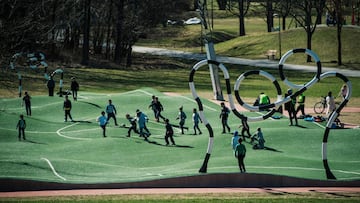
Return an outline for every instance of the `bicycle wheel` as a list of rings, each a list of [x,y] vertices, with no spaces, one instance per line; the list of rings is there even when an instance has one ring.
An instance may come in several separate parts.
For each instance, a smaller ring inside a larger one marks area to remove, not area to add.
[[[318,114],[319,114],[323,113],[325,108],[324,109],[324,104],[321,102],[317,102],[316,104],[315,102],[314,108],[314,112]]]

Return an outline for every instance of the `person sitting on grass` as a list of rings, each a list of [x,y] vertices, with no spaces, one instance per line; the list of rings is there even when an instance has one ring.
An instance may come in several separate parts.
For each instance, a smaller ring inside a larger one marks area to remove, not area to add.
[[[251,142],[249,143],[253,143],[256,140],[259,142],[252,147],[255,149],[264,149],[264,145],[265,141],[263,135],[263,134],[260,127],[256,129],[258,130],[257,131],[251,138]]]

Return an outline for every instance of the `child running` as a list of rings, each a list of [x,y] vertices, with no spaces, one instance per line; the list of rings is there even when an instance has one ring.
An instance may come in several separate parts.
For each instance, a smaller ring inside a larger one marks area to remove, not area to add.
[[[130,137],[130,134],[132,130],[136,133],[139,133],[137,130],[136,118],[132,117],[128,114],[126,114],[126,119],[129,121],[130,125],[129,130],[128,128],[128,133],[127,137]]]
[[[101,113],[101,117],[100,115],[96,120],[98,123],[99,121],[99,124],[103,131],[103,137],[107,137],[106,134],[106,126],[108,123],[107,116],[106,118],[105,113],[103,110]]]

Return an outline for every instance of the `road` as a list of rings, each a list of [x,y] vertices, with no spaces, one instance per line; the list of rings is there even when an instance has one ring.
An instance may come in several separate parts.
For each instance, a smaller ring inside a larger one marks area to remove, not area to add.
[[[201,60],[206,59],[206,54],[202,54],[182,51],[176,50],[172,50],[160,48],[156,48],[139,46],[133,46],[133,51],[139,53],[143,53],[157,55],[161,55],[165,56],[183,58],[197,60]],[[229,63],[233,64],[246,65],[257,67],[270,68],[278,69],[278,61],[269,60],[265,59],[260,59],[256,60],[240,58],[235,57],[217,56],[217,61],[224,63]],[[335,71],[344,75],[348,77],[360,77],[360,71],[356,70],[340,69],[338,68],[322,67],[322,72]],[[285,64],[283,69],[292,70],[296,70],[310,72],[316,72],[317,70],[314,66],[299,65],[289,64]]]

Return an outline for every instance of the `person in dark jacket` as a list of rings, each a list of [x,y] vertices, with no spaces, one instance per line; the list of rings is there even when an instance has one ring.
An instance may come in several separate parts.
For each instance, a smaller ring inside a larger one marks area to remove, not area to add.
[[[69,117],[73,123],[73,120],[71,114],[72,105],[70,100],[68,98],[68,94],[67,96],[66,94],[65,99],[63,106],[63,109],[65,113],[64,123],[65,122],[67,122],[67,118]]]
[[[71,80],[71,88],[72,94],[74,101],[77,101],[77,93],[79,89],[79,86],[78,82],[77,82],[75,77],[72,77]]]
[[[52,76],[51,75],[47,83],[48,90],[49,96],[54,96],[54,93],[55,83]]]

